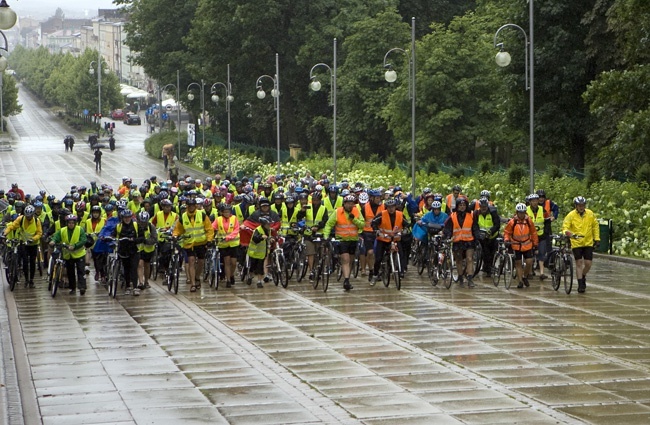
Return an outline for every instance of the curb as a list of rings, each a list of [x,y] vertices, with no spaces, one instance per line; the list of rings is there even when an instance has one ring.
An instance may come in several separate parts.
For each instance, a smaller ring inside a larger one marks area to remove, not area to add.
[[[650,267],[650,260],[640,259],[636,258],[632,258],[614,255],[605,254],[599,253],[593,253],[594,258],[603,259],[611,261],[623,263],[636,265],[644,267]]]

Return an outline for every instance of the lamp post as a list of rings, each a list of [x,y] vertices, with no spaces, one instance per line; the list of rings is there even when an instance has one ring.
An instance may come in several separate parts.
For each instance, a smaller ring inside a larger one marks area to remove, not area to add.
[[[5,71],[8,66],[8,61],[4,56],[0,56],[0,132],[4,134],[4,122],[3,115],[4,117],[3,98],[3,80]],[[4,47],[0,47],[1,50],[8,52],[8,43],[5,34],[0,30],[0,36],[1,34],[4,41]]]
[[[180,134],[181,119],[180,108],[179,101],[180,103],[180,97],[178,81],[179,75],[179,71],[177,71],[177,85],[172,84],[168,84],[161,88],[160,85],[158,90],[159,96],[158,98],[160,102],[160,129],[162,132],[162,103],[161,92],[164,91],[169,87],[174,87],[176,90],[176,100],[177,116],[178,124],[177,122],[178,146],[178,158],[180,161],[181,155],[181,150],[180,146],[181,141]]]
[[[232,89],[230,81],[230,68],[228,63],[227,68],[227,83],[220,82],[214,83],[211,87],[211,100],[216,104],[218,103],[219,97],[216,93],[216,89],[220,86],[224,88],[226,93],[227,128],[228,159],[228,173],[232,178],[231,155],[231,126],[230,105],[234,98],[232,95]]]
[[[205,83],[202,78],[200,84],[195,82],[191,83],[187,86],[188,96],[188,100],[192,101],[195,97],[193,93],[189,90],[192,86],[196,86],[200,89],[201,115],[202,137],[202,156],[204,168],[205,168],[206,155],[205,148],[205,87]]]
[[[314,91],[319,91],[321,88],[321,84],[313,74],[314,70],[319,67],[323,67],[330,71],[331,87],[331,92],[330,103],[333,107],[333,177],[334,185],[336,185],[337,179],[337,85],[336,87],[337,79],[337,39],[333,38],[333,68],[324,63],[319,63],[313,66],[310,71],[310,88]]]
[[[397,51],[406,55],[409,60],[409,81],[408,92],[411,103],[411,172],[412,176],[411,189],[411,193],[415,194],[416,185],[415,168],[415,114],[416,92],[416,62],[415,39],[415,19],[413,16],[411,30],[411,50],[410,55],[406,50],[399,48],[392,48],[384,56],[383,66],[388,69],[385,73],[385,80],[390,83],[396,82],[397,74],[393,69],[391,64],[387,62],[387,58],[392,52]]]
[[[262,84],[262,80],[265,78],[270,79],[274,85],[271,94],[274,99],[274,108],[276,112],[276,127],[277,149],[277,174],[280,174],[280,96],[279,73],[279,56],[277,52],[275,56],[276,68],[275,77],[271,77],[270,75],[263,75],[258,78],[256,84],[257,96],[260,100],[266,98],[266,93],[263,89]]]
[[[518,25],[509,23],[502,26],[497,30],[494,36],[494,47],[501,49],[496,55],[495,60],[498,66],[503,67],[508,66],[511,61],[511,56],[505,49],[504,43],[497,43],[498,36],[501,30],[508,28],[514,28],[519,30],[524,35],[525,41],[525,78],[526,88],[529,92],[529,167],[530,193],[534,193],[534,95],[534,55],[533,32],[533,6],[534,0],[529,0],[529,37],[524,29]]]

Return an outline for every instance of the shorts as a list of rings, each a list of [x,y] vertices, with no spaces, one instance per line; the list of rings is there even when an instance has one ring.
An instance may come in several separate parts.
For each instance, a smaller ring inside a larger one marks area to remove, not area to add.
[[[307,256],[315,255],[316,254],[316,250],[315,245],[311,240],[306,239],[304,240],[305,246],[305,252]]]
[[[364,231],[362,234],[364,245],[366,252],[373,250],[374,244],[376,238],[376,234],[373,232],[368,232]]]
[[[540,261],[544,261],[546,258],[547,251],[547,247],[548,243],[547,242],[547,238],[540,238],[539,241],[537,249],[538,250],[537,255],[537,260]]]
[[[205,245],[201,245],[199,246],[194,246],[193,248],[189,249],[183,249],[184,252],[186,257],[195,257],[199,259],[205,259],[206,255],[207,249]]]
[[[572,250],[575,260],[585,259],[584,260],[592,261],[593,259],[593,247],[589,246],[590,247],[586,247],[574,248]]]
[[[250,272],[254,275],[264,275],[264,259],[258,259],[250,258]]]
[[[533,257],[533,249],[525,251],[520,251],[514,250],[514,255],[515,261],[521,261],[523,257],[523,259],[532,259]]]
[[[233,258],[237,258],[238,251],[238,247],[226,247],[224,248],[219,248],[219,251],[222,258],[229,257]]]
[[[153,257],[154,251],[151,252],[139,251],[139,259],[147,263],[149,263]]]
[[[349,254],[353,256],[355,255],[356,250],[358,242],[356,241],[340,241],[338,244],[338,248],[337,250],[339,254]]]

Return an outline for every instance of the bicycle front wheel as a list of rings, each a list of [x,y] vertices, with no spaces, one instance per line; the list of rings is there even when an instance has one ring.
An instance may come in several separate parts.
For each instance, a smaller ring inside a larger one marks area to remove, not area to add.
[[[116,297],[118,291],[119,281],[120,281],[119,276],[120,267],[119,260],[116,259],[112,265],[111,271],[109,291],[109,295],[114,298]]]
[[[332,257],[331,252],[328,252],[324,258],[322,274],[323,272],[323,292],[327,292],[329,284],[330,277],[333,271],[332,268]]]
[[[14,290],[19,278],[18,273],[18,259],[17,255],[14,254],[11,259],[11,260],[9,268],[9,279],[10,291]]]
[[[441,267],[440,272],[443,281],[443,285],[448,289],[452,288],[451,287],[453,282],[451,270],[452,268],[452,260],[450,252],[445,252],[444,257],[440,266]]]
[[[516,276],[516,271],[513,265],[513,256],[509,255],[505,255],[503,267],[504,283],[506,289],[510,289],[511,284],[514,278],[513,276]]]
[[[358,247],[355,252],[355,254],[351,267],[351,272],[352,276],[356,279],[358,276],[360,268],[360,253]]]
[[[297,257],[297,261],[298,267],[296,279],[300,283],[305,276],[308,268],[308,261],[305,248],[303,246],[299,251]]]
[[[492,280],[495,287],[498,287],[503,271],[504,265],[504,257],[502,253],[497,253],[493,259],[492,270]]]
[[[388,254],[384,254],[384,257],[382,261],[381,266],[382,281],[385,287],[388,287],[390,283],[391,274],[392,270],[390,270],[390,259]]]
[[[572,256],[566,254],[563,261],[564,265],[563,272],[563,281],[566,294],[570,294],[572,289],[573,279],[573,271],[574,269],[573,264],[574,260]]]
[[[476,277],[479,273],[482,266],[483,260],[482,245],[478,244],[474,250],[474,252],[472,260],[474,264],[474,271],[472,277]]]
[[[562,278],[562,271],[563,261],[562,256],[558,251],[553,254],[551,261],[552,266],[551,269],[551,280],[553,289],[556,291],[559,289]]]
[[[286,261],[284,255],[278,255],[278,263],[279,267],[278,272],[278,276],[281,284],[283,288],[287,288],[290,279],[288,270],[289,266]]]
[[[55,264],[52,276],[53,276],[52,282],[50,286],[50,293],[53,298],[56,296],[58,288],[60,284],[62,276],[62,266],[59,264]]]
[[[456,264],[455,255],[454,257],[453,251],[450,251],[450,255],[448,256],[450,264],[450,271],[453,282],[458,282],[459,280],[459,275],[458,264]],[[461,266],[462,264],[462,258],[461,260]]]
[[[392,272],[397,290],[401,290],[400,264],[399,253],[397,252],[392,252],[391,255],[391,260]]]

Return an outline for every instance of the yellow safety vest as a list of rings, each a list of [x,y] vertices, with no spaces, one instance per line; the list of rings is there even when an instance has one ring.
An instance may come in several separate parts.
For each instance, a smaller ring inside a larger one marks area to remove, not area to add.
[[[528,215],[532,220],[535,226],[538,236],[541,236],[544,232],[544,209],[538,205],[537,214],[533,213],[532,208],[528,205],[527,210]]]
[[[204,211],[200,210],[196,210],[194,221],[191,221],[186,211],[182,216],[182,223],[187,237],[184,241],[183,247],[191,247],[195,245],[200,245],[206,242],[207,238],[203,224],[204,220]]]
[[[315,226],[322,221],[324,215],[327,210],[324,206],[321,205],[314,219],[313,212],[313,208],[306,211],[305,222],[306,226],[304,234],[307,235],[312,235],[311,227]]]
[[[498,235],[498,231],[493,233],[494,234],[489,234],[490,229],[494,226],[491,213],[488,211],[486,215],[479,213],[478,216],[478,222],[479,228],[487,233],[489,239],[493,239]]]
[[[259,259],[264,259],[266,256],[268,248],[267,243],[267,238],[256,244],[253,240],[256,234],[265,234],[260,224],[255,230],[249,244],[247,252],[250,258]]]
[[[81,230],[81,226],[76,226],[71,235],[69,235],[69,230],[67,226],[62,228],[60,232],[61,240],[64,245],[75,245],[79,242]],[[86,253],[86,250],[83,246],[71,252],[67,250],[63,250],[63,257],[66,261],[71,258],[74,259],[78,259],[84,257]]]
[[[228,229],[225,228],[223,224],[225,217],[217,217],[217,237],[222,239],[233,232],[237,218],[231,215],[229,219]],[[237,235],[233,240],[229,241],[223,241],[223,240],[218,243],[218,247],[221,248],[237,247],[240,243],[240,238],[238,233]]]
[[[156,215],[156,225],[157,229],[171,229],[176,221],[177,219],[177,214],[172,211],[168,214],[166,219],[164,211],[159,211]],[[158,241],[163,242],[163,237],[162,232],[158,232]]]

